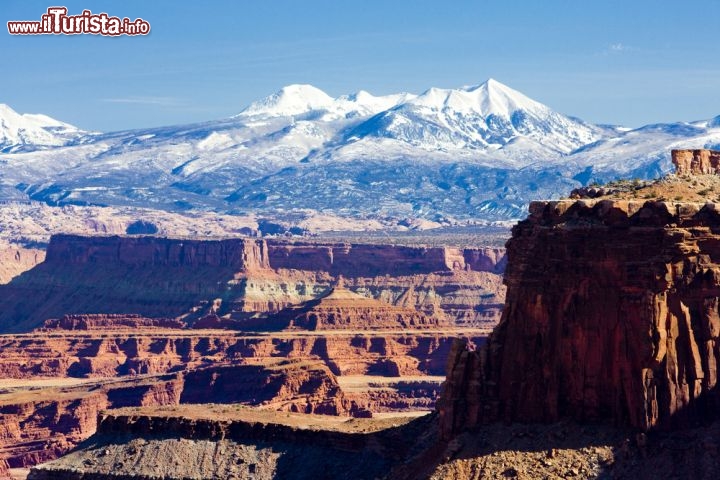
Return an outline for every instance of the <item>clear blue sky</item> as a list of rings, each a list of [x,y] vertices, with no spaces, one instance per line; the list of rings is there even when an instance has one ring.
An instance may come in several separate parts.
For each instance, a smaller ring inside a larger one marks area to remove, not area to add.
[[[367,0],[350,2],[298,0],[236,1],[103,0],[66,1],[0,0],[0,56],[3,66],[0,78],[0,100],[21,112],[45,113],[85,128],[103,131],[194,122],[225,117],[240,111],[246,104],[292,83],[310,83],[335,96],[364,89],[378,95],[404,91],[419,93],[432,86],[453,87],[480,83],[490,76],[559,111],[597,123],[613,123],[636,126],[647,123],[710,118],[720,114],[720,3],[716,0],[694,1],[627,0],[619,1],[540,0],[411,1]],[[39,20],[49,5],[66,5],[72,15],[85,9],[133,19],[140,16],[151,23],[152,31],[148,37],[46,36],[10,36],[4,24],[9,20]]]

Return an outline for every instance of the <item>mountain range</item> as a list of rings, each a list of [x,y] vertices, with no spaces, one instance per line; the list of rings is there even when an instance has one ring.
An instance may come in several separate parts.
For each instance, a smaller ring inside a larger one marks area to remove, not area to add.
[[[88,132],[43,115],[20,115],[5,105],[0,105],[0,200],[36,200],[52,205],[136,206],[174,211],[211,211],[233,214],[256,213],[273,219],[318,213],[350,218],[379,219],[400,225],[419,220],[426,226],[492,222],[524,217],[529,200],[562,196],[579,185],[619,178],[654,178],[670,170],[670,148],[717,148],[720,144],[720,116],[710,120],[649,125],[638,128],[591,124],[562,114],[491,78],[480,85],[455,89],[431,88],[419,95],[404,93],[377,97],[363,91],[334,98],[311,85],[291,85],[250,105],[230,118],[194,124],[106,133]]]

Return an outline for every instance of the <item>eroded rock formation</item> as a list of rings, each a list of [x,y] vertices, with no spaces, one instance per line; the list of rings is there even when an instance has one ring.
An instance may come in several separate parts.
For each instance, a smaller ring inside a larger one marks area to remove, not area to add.
[[[143,316],[177,318],[189,324],[210,314],[233,321],[266,315],[315,298],[327,292],[340,276],[345,277],[347,289],[393,304],[417,309],[424,314],[462,325],[492,327],[498,320],[504,296],[500,273],[504,266],[504,254],[498,249],[462,249],[339,244],[290,244],[272,241],[245,239],[210,241],[167,239],[151,237],[88,237],[59,235],[52,237],[45,262],[0,289],[0,331],[11,332],[29,331],[42,325],[45,320],[69,314],[138,314]]]
[[[28,390],[0,392],[0,447],[11,467],[26,467],[56,458],[95,432],[97,416],[101,410],[133,406],[156,406],[195,403],[236,404],[253,405],[274,410],[335,415],[350,415],[352,403],[345,399],[334,375],[321,363],[286,361],[270,366],[256,366],[244,365],[209,367],[181,373],[59,387],[53,386]]]
[[[482,342],[482,333],[477,331],[393,331],[360,333],[339,331],[326,335],[314,335],[307,333],[278,332],[271,335],[247,335],[242,332],[160,328],[149,319],[130,316],[73,316],[49,329],[21,335],[0,335],[0,378],[12,378],[0,392],[0,448],[9,455],[12,466],[32,465],[56,457],[93,433],[95,415],[101,409],[131,406],[175,405],[182,403],[244,403],[279,411],[365,416],[373,412],[432,408],[439,389],[431,381],[443,372],[447,354],[456,335],[463,335],[475,342]],[[352,394],[347,396],[335,375],[354,376]],[[394,381],[386,380],[382,389],[369,385],[372,378],[394,377]],[[420,381],[402,382],[405,376],[420,377]]]
[[[690,175],[713,174],[720,173],[720,151],[704,149],[696,149],[694,150],[672,150],[671,155],[673,164],[675,164],[677,175]]]
[[[486,347],[473,351],[458,345],[450,356],[449,378],[439,407],[444,435],[495,420],[545,422],[568,416],[580,420],[609,420],[643,430],[679,427],[712,420],[720,410],[717,385],[720,350],[720,205],[660,201],[587,199],[575,201],[532,202],[529,217],[517,225],[507,246],[509,261],[505,276],[508,291],[503,317]]]
[[[178,329],[186,327],[185,323],[175,319],[165,318],[146,318],[136,314],[79,314],[75,315],[65,315],[59,319],[50,319],[45,321],[41,330],[99,330],[110,331],[118,329],[140,329],[155,328]]]
[[[158,374],[216,364],[263,364],[277,358],[319,360],[325,362],[334,373],[340,375],[443,375],[447,354],[455,337],[460,336],[476,342],[483,342],[482,331],[429,331],[420,333],[388,332],[378,334],[353,332],[328,335],[300,335],[284,334],[247,336],[237,332],[173,331],[134,331],[123,329],[114,332],[52,331],[23,335],[0,335],[0,378],[29,379],[40,377],[99,378],[143,374]]]
[[[280,329],[331,330],[382,330],[427,329],[450,326],[450,322],[423,315],[414,308],[394,305],[360,295],[340,286],[335,286],[322,296],[296,306],[287,307],[263,322]]]

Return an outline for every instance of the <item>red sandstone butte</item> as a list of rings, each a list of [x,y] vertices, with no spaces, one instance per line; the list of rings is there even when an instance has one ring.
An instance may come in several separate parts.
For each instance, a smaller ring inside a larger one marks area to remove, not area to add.
[[[445,436],[492,421],[551,422],[567,416],[577,420],[605,420],[643,430],[680,428],[713,421],[720,410],[717,381],[720,349],[720,205],[644,200],[586,200],[532,202],[529,217],[515,226],[507,246],[509,260],[505,276],[507,298],[501,321],[485,346],[473,352],[458,344],[449,356],[449,372],[442,397],[438,402],[442,429]]]
[[[264,321],[281,329],[328,330],[378,330],[429,329],[449,326],[449,322],[425,316],[413,308],[397,306],[357,294],[341,286],[336,286],[319,298],[294,306],[282,310]]]

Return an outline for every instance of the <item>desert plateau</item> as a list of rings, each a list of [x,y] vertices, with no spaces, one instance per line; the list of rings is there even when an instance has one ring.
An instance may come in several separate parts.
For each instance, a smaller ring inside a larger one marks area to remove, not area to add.
[[[0,421],[0,480],[715,480],[720,478],[720,54],[714,25],[720,24],[720,2],[634,2],[368,0],[357,4],[327,1],[209,2],[67,0],[61,4],[5,0],[0,9]]]

